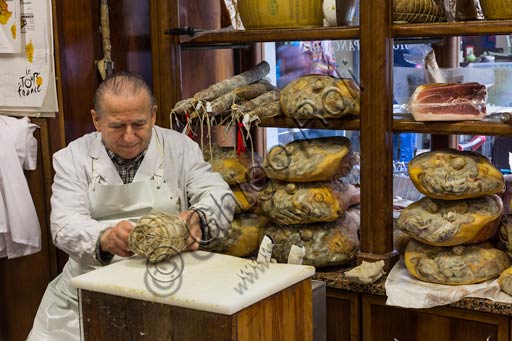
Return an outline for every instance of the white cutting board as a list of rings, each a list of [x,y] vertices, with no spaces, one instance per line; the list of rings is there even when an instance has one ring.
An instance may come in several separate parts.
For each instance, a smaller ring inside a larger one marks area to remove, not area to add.
[[[148,267],[146,260],[140,257],[132,257],[92,271],[72,279],[71,283],[77,288],[114,295],[216,313],[231,315],[257,302],[292,285],[310,277],[315,273],[315,268],[311,266],[268,263],[264,264],[250,260],[236,257],[202,251],[183,253],[172,258],[171,262],[162,262],[159,268]]]

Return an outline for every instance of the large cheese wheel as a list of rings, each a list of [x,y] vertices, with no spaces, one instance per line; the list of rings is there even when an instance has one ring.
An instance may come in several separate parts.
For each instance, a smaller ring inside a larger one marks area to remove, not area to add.
[[[512,295],[512,267],[509,267],[502,272],[498,280],[498,284],[500,285],[501,290],[510,295]]]
[[[214,241],[217,243],[212,251],[213,251],[239,257],[244,257],[258,250],[260,240],[263,229],[267,223],[267,219],[263,215],[249,214],[242,214],[235,216],[231,224],[229,231],[227,230],[222,240]]]
[[[428,282],[451,285],[472,284],[481,282],[489,279],[498,277],[502,271],[510,265],[510,260],[505,252],[497,249],[487,242],[479,244],[474,244],[466,246],[440,247],[423,244],[415,240],[411,240],[408,245],[405,252],[405,264],[409,273],[420,280]]]
[[[351,143],[349,139],[345,137],[327,137],[323,138],[308,139],[293,141],[283,146],[281,145],[276,146],[271,149],[265,159],[263,165],[267,176],[272,179],[293,182],[328,181],[348,174],[352,168]]]
[[[327,222],[336,220],[347,210],[349,198],[344,198],[342,193],[347,186],[335,181],[329,182],[293,183],[287,183],[271,180],[265,188],[259,199],[260,207],[264,213],[272,222],[285,225],[296,224],[303,224],[319,222]]]
[[[360,224],[360,214],[358,209],[349,209],[344,217],[333,222],[325,223],[304,224],[294,225],[280,225],[269,223],[261,236],[268,235],[273,239],[275,244],[272,250],[272,257],[276,259],[279,263],[286,263],[292,245],[297,245],[304,246],[305,250],[305,255],[303,259],[303,264],[319,267],[330,266],[345,264],[354,260],[359,249],[358,231]]]
[[[260,176],[261,171],[258,172],[261,162],[261,158],[258,154],[247,151],[238,155],[236,151],[231,147],[220,147],[217,145],[213,145],[211,149],[207,145],[203,149],[204,159],[210,163],[214,172],[218,172],[228,184],[233,185],[244,183],[254,180],[255,176]]]
[[[232,185],[231,188],[232,192],[233,192],[236,204],[235,209],[235,214],[240,214],[244,212],[254,211],[254,209],[259,208],[258,203],[258,198],[261,192],[258,188],[249,183],[245,183],[240,185]]]
[[[429,197],[440,199],[451,200],[480,197],[486,195],[501,193],[505,190],[505,183],[502,175],[489,161],[489,160],[480,154],[468,151],[459,151],[452,149],[448,150],[434,151],[420,154],[410,161],[408,169],[411,180],[417,189],[422,193]]]
[[[409,206],[402,211],[397,221],[398,228],[417,240],[430,245],[441,246],[452,246],[456,245],[482,242],[493,236],[496,232],[503,209],[502,199],[495,195],[473,199],[451,200],[442,200],[425,197]]]
[[[351,79],[337,79],[331,76],[319,75],[309,75],[295,79],[285,86],[280,95],[281,108],[285,116],[300,119],[339,118],[347,114],[359,115],[360,107],[360,90],[357,84]]]
[[[498,232],[498,237],[500,241],[504,246],[508,254],[512,257],[512,220],[510,215],[503,215],[500,224]]]

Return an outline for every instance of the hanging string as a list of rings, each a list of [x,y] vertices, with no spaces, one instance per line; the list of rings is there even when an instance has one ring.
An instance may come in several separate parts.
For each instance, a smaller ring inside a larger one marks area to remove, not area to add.
[[[192,120],[190,119],[190,115],[187,110],[186,114],[185,112],[186,119],[186,123],[185,127],[183,131],[188,137],[192,139],[193,137],[193,133],[191,128],[191,124]]]
[[[181,122],[178,117],[179,116],[177,112],[173,109],[171,109],[169,116],[170,125],[170,129],[173,129],[173,117],[176,122],[176,128],[178,129],[182,126]]]

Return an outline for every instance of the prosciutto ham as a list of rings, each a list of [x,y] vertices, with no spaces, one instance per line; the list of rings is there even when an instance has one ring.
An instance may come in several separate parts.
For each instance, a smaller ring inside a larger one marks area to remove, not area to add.
[[[450,121],[473,120],[481,120],[486,114],[486,105],[487,91],[484,85],[474,82],[468,83],[439,83],[427,84],[417,87],[410,99],[409,108],[415,120],[420,121]]]

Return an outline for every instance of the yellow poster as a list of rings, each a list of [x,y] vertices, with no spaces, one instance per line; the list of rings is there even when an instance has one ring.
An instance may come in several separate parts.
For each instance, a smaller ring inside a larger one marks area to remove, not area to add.
[[[17,53],[21,52],[22,46],[22,42],[20,28],[21,23],[20,16],[20,0],[0,0],[0,53]]]
[[[58,110],[56,94],[53,45],[51,0],[20,0],[20,31],[22,46],[20,53],[0,54],[0,76],[2,80],[0,84],[0,112],[47,112],[52,114]],[[0,3],[5,1],[9,4],[10,0],[0,0]]]

